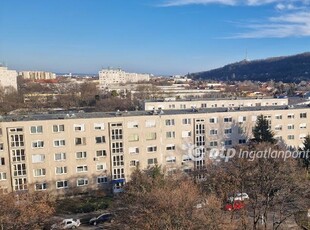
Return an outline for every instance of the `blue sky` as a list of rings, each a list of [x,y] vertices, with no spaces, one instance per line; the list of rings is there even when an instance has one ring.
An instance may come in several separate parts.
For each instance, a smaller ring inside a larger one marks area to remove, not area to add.
[[[244,59],[247,50],[249,60],[277,56],[288,55],[310,51],[310,0],[1,0],[0,15],[0,62],[5,62],[11,69],[24,70],[43,70],[57,72],[96,73],[104,66],[120,67],[128,71],[143,72],[158,74],[182,74],[212,69],[226,64]]]

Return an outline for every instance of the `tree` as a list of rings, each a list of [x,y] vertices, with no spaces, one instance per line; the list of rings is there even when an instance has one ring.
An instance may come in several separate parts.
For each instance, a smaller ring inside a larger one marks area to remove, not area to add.
[[[256,124],[253,131],[253,137],[254,135],[253,141],[257,143],[265,142],[274,143],[275,143],[274,135],[272,131],[270,129],[268,120],[263,117],[263,115],[261,115],[257,117],[257,119]]]
[[[309,171],[310,165],[310,135],[308,134],[305,139],[303,143],[303,148],[300,148],[299,151],[301,151],[302,154],[301,155],[302,162],[304,166],[306,169],[307,176]]]

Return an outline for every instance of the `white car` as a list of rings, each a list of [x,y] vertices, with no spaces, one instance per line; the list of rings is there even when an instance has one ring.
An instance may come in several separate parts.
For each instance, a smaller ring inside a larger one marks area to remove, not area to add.
[[[61,229],[74,229],[79,227],[80,225],[81,224],[79,219],[75,220],[71,218],[72,219],[65,219],[61,222],[57,224],[53,224],[51,228],[52,230]]]
[[[242,201],[248,199],[249,199],[249,197],[247,193],[236,193],[235,195],[228,198],[228,199],[230,202],[237,201]]]

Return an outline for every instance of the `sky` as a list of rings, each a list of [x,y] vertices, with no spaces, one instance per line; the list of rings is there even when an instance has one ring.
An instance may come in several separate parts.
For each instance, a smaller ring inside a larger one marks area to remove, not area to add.
[[[101,68],[110,67],[118,67],[130,72],[137,72],[150,73],[157,75],[166,75],[183,74],[208,70],[247,58],[251,60],[277,56],[291,55],[310,51],[310,0],[0,0],[0,62],[5,63],[10,69],[51,71],[58,73],[97,73]]]

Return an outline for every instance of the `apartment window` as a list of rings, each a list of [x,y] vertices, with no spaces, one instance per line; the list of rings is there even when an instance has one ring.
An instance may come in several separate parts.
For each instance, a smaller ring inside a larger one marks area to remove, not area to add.
[[[113,142],[112,145],[112,153],[123,153],[123,143],[121,142]]]
[[[34,174],[34,178],[35,177],[45,176],[46,174],[46,169],[45,168],[41,168],[39,169],[35,169],[33,170]]]
[[[123,138],[122,129],[112,129],[112,134],[111,132],[112,136],[111,134],[112,140],[121,140]]]
[[[95,140],[97,144],[101,143],[105,143],[105,136],[98,136],[100,137],[95,137]]]
[[[293,130],[294,129],[294,125],[292,124],[290,124],[286,127],[290,130]]]
[[[175,104],[169,104],[169,109],[174,109],[175,108]]]
[[[241,123],[245,122],[246,121],[246,117],[244,116],[239,116],[238,118],[238,122]]]
[[[85,128],[84,124],[74,124],[74,131],[81,132],[85,130]]]
[[[43,133],[43,128],[40,124],[40,126],[31,126],[30,129],[30,133],[32,134],[36,134]]]
[[[106,169],[106,163],[101,163],[103,164],[97,164],[96,166],[96,170],[99,171],[105,171]]]
[[[175,150],[175,145],[167,145],[166,148],[167,151],[171,151]]]
[[[156,132],[150,132],[152,133],[147,133],[146,136],[146,140],[156,140]]]
[[[294,135],[288,135],[288,140],[294,140]]]
[[[224,134],[228,135],[231,134],[232,134],[232,128],[227,128],[229,129],[224,129]]]
[[[130,134],[128,137],[128,141],[131,142],[139,141],[139,135],[137,134]]]
[[[151,158],[147,160],[147,164],[149,165],[153,165],[158,163],[157,160],[157,158]]]
[[[124,172],[124,168],[116,168],[118,169],[113,169],[113,179],[117,179],[124,178],[125,177]]]
[[[64,130],[64,125],[53,125],[53,132],[64,132],[65,128]]]
[[[149,120],[145,122],[145,126],[148,128],[152,127],[156,127],[156,121],[154,120]]]
[[[182,131],[182,138],[186,138],[191,136],[191,131]]]
[[[3,135],[2,130],[2,128],[0,128],[0,136],[2,136]]]
[[[97,130],[104,130],[104,123],[95,123],[94,125],[94,129]]]
[[[83,159],[87,158],[87,152],[85,151],[79,151],[81,152],[76,152],[76,159]]]
[[[36,183],[35,186],[35,190],[38,191],[46,190],[47,188],[47,183],[45,182],[41,183]]]
[[[217,135],[218,134],[218,130],[216,129],[212,129],[209,131],[210,135]]]
[[[86,138],[84,137],[80,138],[82,137],[76,137],[75,140],[75,145],[86,145]]]
[[[157,146],[151,146],[147,147],[147,152],[156,152],[157,150]]]
[[[113,156],[113,166],[123,166],[124,164],[124,160],[123,155],[119,155],[117,156]]]
[[[218,142],[216,141],[210,141],[210,147],[217,147],[218,146]]]
[[[307,113],[300,113],[300,118],[307,118]]]
[[[88,179],[86,178],[78,178],[77,181],[77,186],[84,186],[88,185]]]
[[[96,153],[96,157],[106,157],[106,150],[97,150]]]
[[[190,125],[191,123],[191,119],[189,118],[186,118],[182,119],[182,124],[185,125]]]
[[[24,145],[24,139],[23,135],[16,134],[14,135],[10,135],[11,148],[12,147],[23,147]]]
[[[5,159],[6,158],[2,157],[0,159],[0,165],[5,165]]]
[[[169,131],[167,132],[166,133],[166,137],[167,139],[171,139],[175,138],[175,131]]]
[[[232,117],[225,117],[224,119],[224,123],[227,123],[232,122]]]
[[[45,161],[45,155],[43,154],[35,154],[33,155],[32,156],[32,163],[41,163]]]
[[[139,152],[139,148],[137,147],[129,147],[129,153],[132,154],[138,154]]]
[[[81,172],[87,172],[88,170],[88,169],[87,165],[80,165],[82,166],[78,166],[77,165],[76,170],[78,173]]]
[[[136,121],[130,121],[132,122],[128,122],[127,125],[128,128],[138,128],[138,122]]]
[[[54,147],[58,147],[65,146],[65,140],[61,139],[63,140],[54,140]]]
[[[294,119],[295,115],[294,117],[294,114],[288,114],[287,117],[289,119]]]
[[[32,148],[43,148],[44,146],[44,141],[43,141],[37,140],[39,141],[33,141],[32,144]]]
[[[11,128],[10,127],[9,132],[23,132],[23,128]]]
[[[3,151],[4,149],[4,144],[2,143],[0,143],[0,151]]]
[[[166,127],[167,126],[174,126],[175,124],[175,120],[173,119],[169,119],[165,120]]]
[[[246,143],[246,139],[239,139],[239,144],[245,144]]]
[[[307,124],[305,123],[303,123],[299,125],[300,129],[306,129],[307,128]]]
[[[186,109],[186,104],[180,104],[180,109]]]
[[[202,103],[201,106],[201,108],[207,108],[207,104],[206,103]]]
[[[61,161],[66,160],[66,153],[56,153],[54,156],[55,161]]]
[[[282,115],[275,115],[275,119],[281,120],[282,119]]]
[[[139,165],[139,161],[137,160],[131,160],[129,165],[131,166],[129,167],[137,167]]]
[[[23,149],[15,149],[17,150],[13,149],[15,150],[11,150],[12,157],[12,161],[15,162],[25,161],[25,150]]]
[[[58,166],[60,167],[56,167],[56,168],[55,171],[56,169],[56,174],[59,175],[68,173],[67,172],[67,166]]]
[[[217,123],[218,121],[218,119],[216,118],[210,118],[209,121],[209,123]]]
[[[22,163],[20,164],[14,164],[13,167],[13,172],[14,176],[21,176],[26,175],[26,164]]]
[[[166,156],[166,163],[175,163],[176,161],[176,157],[172,156],[168,156],[167,158]]]
[[[276,132],[277,131],[281,131],[282,129],[282,125],[278,125],[276,126],[275,127]]]
[[[108,178],[105,176],[99,176],[101,177],[97,177],[97,184],[103,184],[108,183]]]
[[[225,143],[224,141],[225,146],[233,145],[232,144],[232,140],[225,140]]]
[[[4,172],[0,172],[0,182],[2,180],[6,180],[7,178],[7,174]]]
[[[14,179],[14,190],[18,191],[19,190],[26,190],[27,188],[27,179],[25,178],[16,178],[18,179]]]
[[[56,188],[59,189],[68,188],[68,181],[66,180],[60,180],[62,181],[57,181],[56,184]]]

